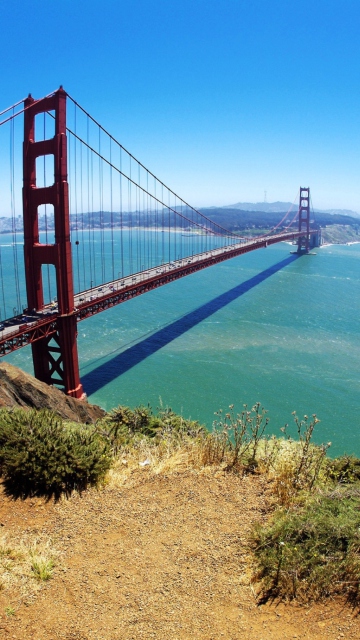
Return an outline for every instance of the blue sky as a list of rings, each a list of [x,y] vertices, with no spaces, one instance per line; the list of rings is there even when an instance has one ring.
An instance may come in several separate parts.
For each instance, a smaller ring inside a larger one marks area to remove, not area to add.
[[[30,0],[2,0],[0,16],[1,86],[0,110],[30,93],[37,99],[61,85],[127,148],[166,183],[194,206],[224,205],[241,201],[262,201],[266,190],[268,201],[293,200],[300,185],[311,187],[313,205],[317,208],[348,208],[360,212],[360,0],[156,0]]]

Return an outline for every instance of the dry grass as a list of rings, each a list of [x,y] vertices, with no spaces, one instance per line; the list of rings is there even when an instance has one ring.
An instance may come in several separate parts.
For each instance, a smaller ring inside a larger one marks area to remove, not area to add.
[[[58,554],[50,538],[41,538],[33,536],[11,537],[9,535],[3,535],[0,539],[0,589],[3,591],[16,592],[20,600],[25,597],[30,597],[41,588],[42,582],[50,578],[58,556]],[[6,608],[12,611],[14,603]],[[12,615],[8,611],[6,615]]]
[[[130,481],[132,475],[139,470],[156,474],[176,472],[191,469],[200,469],[201,465],[201,455],[202,445],[199,440],[194,440],[185,436],[181,438],[169,436],[160,440],[156,440],[145,437],[138,438],[129,445],[123,447],[120,451],[106,477],[105,481],[106,485],[112,488],[122,486]]]
[[[122,445],[118,442],[113,464],[106,478],[106,483],[111,486],[121,486],[130,479],[135,471],[143,470],[155,474],[177,472],[188,469],[200,472],[209,467],[238,474],[251,473],[264,473],[271,480],[274,499],[277,504],[288,506],[292,503],[300,491],[312,488],[318,482],[329,445],[317,446],[310,443],[315,425],[318,421],[314,415],[310,421],[306,416],[300,421],[294,413],[294,418],[298,431],[298,440],[272,437],[266,438],[264,433],[268,422],[265,411],[258,403],[249,410],[245,405],[241,413],[235,413],[232,405],[227,413],[217,412],[212,433],[200,428],[191,434],[185,429],[174,428],[171,424],[165,426],[155,436],[138,432],[127,434]],[[171,419],[173,414],[169,413]]]

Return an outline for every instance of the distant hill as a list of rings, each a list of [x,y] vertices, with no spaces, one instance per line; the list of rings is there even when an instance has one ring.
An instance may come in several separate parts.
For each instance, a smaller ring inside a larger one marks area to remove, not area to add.
[[[277,201],[272,203],[263,202],[253,203],[241,202],[231,205],[227,205],[220,208],[226,209],[272,213],[284,213],[290,210],[291,206],[295,212],[298,206],[298,203],[294,203]],[[319,209],[314,209],[315,212],[324,213],[334,215],[349,216],[355,218],[360,218],[360,214],[354,211],[345,209],[329,209],[325,210]]]
[[[315,209],[314,212],[328,213],[332,215],[339,215],[348,216],[356,218],[360,218],[360,214],[356,212],[351,210],[341,209],[333,209],[325,210]]]
[[[231,205],[227,205],[220,208],[226,209],[261,212],[272,213],[287,212],[292,206],[295,211],[298,205],[297,204],[293,205],[292,203],[288,202],[282,202],[279,201],[271,203],[263,202],[253,203],[245,202],[241,202]]]
[[[247,210],[228,207],[219,207],[203,208],[199,210],[215,222],[226,228],[237,232],[241,230],[254,228],[263,229],[268,229],[277,225],[287,212],[289,212],[283,221],[281,226],[284,227],[288,225],[297,213],[297,207],[293,207],[291,213],[286,206],[287,203],[278,203],[284,206],[278,211],[266,211],[255,209],[251,210]],[[315,211],[314,216],[311,216],[311,222],[323,227],[329,225],[349,225],[358,228],[360,224],[359,216],[356,217],[337,213],[333,210],[333,213]]]

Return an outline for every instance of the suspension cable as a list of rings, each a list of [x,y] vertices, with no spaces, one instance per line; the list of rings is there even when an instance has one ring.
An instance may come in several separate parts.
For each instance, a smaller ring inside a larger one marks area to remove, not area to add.
[[[57,92],[55,91],[54,91],[39,99],[35,100],[30,104],[17,112],[13,114],[4,120],[0,122],[0,126],[1,126],[9,121],[14,119],[18,116],[25,112],[27,110],[43,100],[52,96]],[[5,113],[14,108],[25,101],[25,97],[24,99],[16,103],[10,107],[9,107],[0,113],[0,116]]]
[[[70,94],[66,93],[67,97],[78,106],[78,107],[96,126],[100,127],[103,132],[116,144],[122,148],[129,156],[132,159],[137,163],[146,171],[148,171],[148,169],[120,143],[90,114],[78,103],[74,100]],[[168,187],[158,178],[149,170],[149,174],[157,180],[166,189],[180,200],[190,209],[195,211],[199,216],[215,226],[233,237],[238,237],[238,234],[230,232],[225,228],[218,224],[213,222],[212,220],[193,207],[179,196],[171,189]],[[107,160],[103,158],[105,161]]]
[[[139,186],[132,178],[128,176],[117,167],[113,165],[103,156],[90,145],[68,128],[67,131],[75,137],[92,152],[107,164],[113,168],[113,170],[120,174],[134,186],[139,188],[143,191],[147,192],[143,187]],[[227,235],[239,239],[246,239],[246,238],[228,230],[215,223],[195,209],[193,210],[201,217],[205,219],[213,225],[225,232],[225,234],[217,232],[210,228],[210,229],[195,221],[192,223],[199,228],[215,235]],[[157,200],[158,204],[168,209],[168,206],[154,195],[149,193],[150,197]],[[180,216],[185,220],[191,222],[190,218],[175,211],[171,207],[170,210]],[[169,189],[159,180],[157,181],[171,193],[174,193]],[[188,207],[185,201],[182,202]],[[150,171],[149,175],[153,175]],[[155,176],[153,177],[157,180]]]

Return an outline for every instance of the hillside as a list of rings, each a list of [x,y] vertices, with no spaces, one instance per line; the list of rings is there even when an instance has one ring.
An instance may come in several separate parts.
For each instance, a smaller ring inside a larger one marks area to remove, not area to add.
[[[360,237],[359,230],[356,226],[352,225],[344,224],[330,224],[322,228],[322,239],[323,243],[328,244],[344,244],[354,242],[360,242]]]
[[[65,395],[55,387],[51,387],[8,363],[2,362],[0,365],[0,408],[3,407],[11,408],[18,407],[39,409],[43,408],[52,410],[62,418],[68,420],[85,423],[93,423],[98,419],[103,416],[105,412],[98,406],[89,404],[87,401],[80,401]]]
[[[168,425],[159,437],[144,437],[149,430],[149,413],[143,408],[133,412],[120,407],[112,415],[111,420],[124,419],[127,426],[132,418],[143,419],[143,431],[123,431],[125,441],[102,485],[55,501],[41,497],[15,499],[0,483],[0,638],[16,640],[133,640],[143,638],[178,640],[201,639],[289,640],[293,638],[305,638],[315,640],[348,638],[354,640],[360,637],[359,607],[333,597],[324,601],[298,604],[275,599],[262,603],[260,586],[254,575],[254,559],[251,532],[256,523],[266,524],[274,512],[275,480],[250,465],[247,472],[216,461],[217,441],[207,450],[210,435],[201,441],[201,428],[196,424],[166,412],[162,414]],[[13,367],[1,365],[0,394],[2,406],[49,406],[73,421],[75,414],[84,421],[91,421],[105,414],[99,408],[68,399]],[[181,427],[170,432],[170,417]],[[108,414],[99,428],[109,429]],[[159,432],[159,417],[150,416]]]

